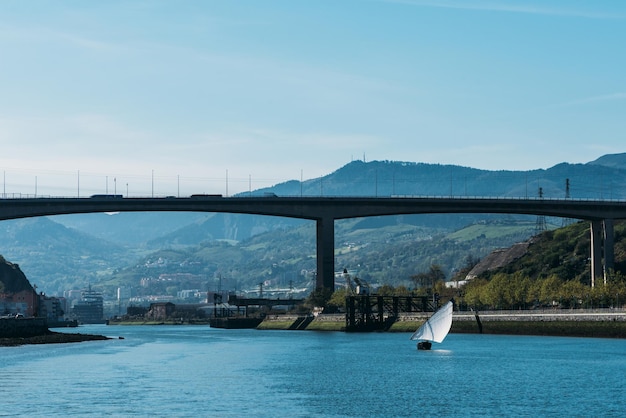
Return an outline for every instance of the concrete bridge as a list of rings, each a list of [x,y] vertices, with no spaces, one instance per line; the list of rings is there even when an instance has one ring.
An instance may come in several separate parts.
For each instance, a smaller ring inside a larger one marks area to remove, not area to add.
[[[613,267],[613,220],[626,218],[626,201],[554,199],[408,197],[280,197],[276,196],[254,197],[223,197],[219,195],[193,195],[189,197],[171,197],[125,198],[120,195],[97,195],[87,198],[44,198],[0,199],[0,220],[67,214],[126,211],[130,212],[163,211],[176,211],[254,214],[316,220],[317,242],[317,288],[334,289],[334,221],[338,219],[377,216],[409,214],[473,213],[506,214],[522,214],[570,218],[590,221],[591,239],[591,282],[594,287],[596,280],[606,280],[606,272]]]

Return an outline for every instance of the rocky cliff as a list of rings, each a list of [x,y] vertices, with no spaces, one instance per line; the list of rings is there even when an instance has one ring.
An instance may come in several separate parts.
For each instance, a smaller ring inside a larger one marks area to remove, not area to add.
[[[9,262],[0,254],[0,293],[16,293],[25,290],[34,290],[30,283],[17,264]]]

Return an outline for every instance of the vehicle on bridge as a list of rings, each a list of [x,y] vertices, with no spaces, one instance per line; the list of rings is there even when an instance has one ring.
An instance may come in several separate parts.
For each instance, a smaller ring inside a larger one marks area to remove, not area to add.
[[[119,194],[95,194],[90,196],[91,199],[122,199],[123,197],[123,195]]]
[[[190,197],[193,199],[214,198],[221,198],[224,196],[221,194],[193,194]]]

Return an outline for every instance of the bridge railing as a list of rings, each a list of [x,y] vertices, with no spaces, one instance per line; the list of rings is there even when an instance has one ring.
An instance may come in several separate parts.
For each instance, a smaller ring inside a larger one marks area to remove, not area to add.
[[[67,199],[120,198],[145,199],[156,198],[160,199],[171,198],[198,198],[198,196],[205,196],[212,199],[218,198],[237,199],[260,198],[269,199],[292,198],[329,198],[384,199],[443,199],[466,200],[508,200],[561,202],[565,201],[582,202],[626,203],[626,199],[610,198],[566,198],[550,197],[500,196],[492,196],[484,195],[480,196],[452,195],[390,195],[386,196],[380,195],[322,195],[288,194],[267,196],[260,194],[252,194],[244,193],[231,196],[213,195],[201,195],[195,194],[178,196],[168,195],[136,195],[128,196],[119,194],[115,195],[111,194],[107,195],[103,194],[84,196],[58,196],[13,192],[15,193],[0,193],[0,199],[12,200],[13,199]]]
[[[53,196],[47,195],[26,194],[24,193],[0,193],[0,198],[5,199],[22,199],[43,198],[50,198]]]

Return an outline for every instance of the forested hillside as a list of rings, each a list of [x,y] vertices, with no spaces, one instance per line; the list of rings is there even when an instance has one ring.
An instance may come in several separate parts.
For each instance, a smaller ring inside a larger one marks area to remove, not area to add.
[[[383,225],[378,225],[372,220],[357,220],[338,221],[336,240],[336,269],[340,271],[346,268],[371,285],[413,286],[412,276],[422,271],[427,271],[432,264],[442,265],[447,278],[466,264],[468,255],[478,259],[493,250],[528,238],[534,231],[535,223],[515,221],[473,225],[451,233],[442,230],[438,231],[403,223]],[[311,222],[307,225],[296,228],[273,231],[258,235],[242,242],[209,241],[193,247],[156,251],[135,265],[117,271],[107,283],[101,283],[112,288],[123,284],[132,285],[140,293],[139,282],[142,278],[151,277],[155,278],[165,274],[190,274],[204,277],[202,288],[257,291],[260,282],[267,288],[307,288],[306,294],[314,288],[316,263],[315,225]]]
[[[588,222],[579,222],[563,228],[545,232],[534,238],[525,255],[500,268],[484,272],[470,281],[464,290],[464,302],[476,307],[485,308],[513,309],[550,306],[571,307],[608,307],[625,304],[626,300],[626,222],[619,221],[615,223],[615,261],[614,270],[607,272],[607,284],[596,281],[595,287],[591,289],[590,278],[590,239]]]
[[[114,270],[130,263],[134,260],[133,254],[121,246],[112,243],[64,226],[45,217],[0,222],[0,254],[8,261],[19,264],[21,269],[33,285],[37,285],[40,291],[50,294],[60,294],[67,289],[82,289],[90,283],[96,283],[110,276]]]

